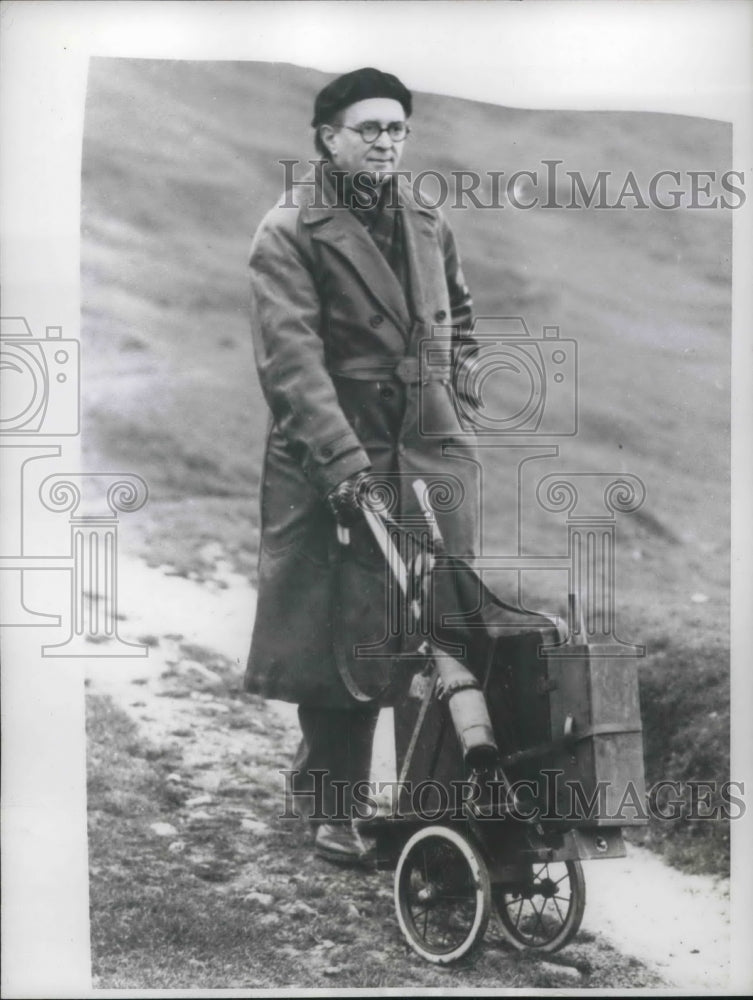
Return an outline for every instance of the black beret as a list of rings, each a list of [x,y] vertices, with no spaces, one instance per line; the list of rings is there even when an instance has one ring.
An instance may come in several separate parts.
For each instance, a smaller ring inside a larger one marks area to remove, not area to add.
[[[316,127],[321,124],[330,122],[337,112],[359,101],[374,98],[388,98],[396,100],[403,106],[407,118],[411,116],[412,108],[412,94],[396,76],[370,67],[366,67],[345,74],[332,81],[320,91],[315,100],[312,126]]]

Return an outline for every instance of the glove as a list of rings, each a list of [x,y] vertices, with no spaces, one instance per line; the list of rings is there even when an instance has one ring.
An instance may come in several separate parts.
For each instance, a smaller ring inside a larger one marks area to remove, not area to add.
[[[360,471],[339,483],[327,496],[327,504],[338,523],[344,527],[350,527],[356,523],[361,515],[360,498],[363,491],[364,482],[368,476],[367,471]]]

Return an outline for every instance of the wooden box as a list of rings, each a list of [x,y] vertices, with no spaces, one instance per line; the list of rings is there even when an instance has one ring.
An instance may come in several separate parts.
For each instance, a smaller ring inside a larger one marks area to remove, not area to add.
[[[510,778],[537,783],[536,801],[542,810],[541,820],[571,826],[618,826],[641,825],[646,822],[645,779],[636,658],[600,655],[599,646],[566,646],[540,654],[533,636],[498,643],[495,660],[487,680],[487,698],[506,772]]]
[[[598,646],[567,646],[547,652],[538,634],[496,638],[485,665],[474,671],[483,688],[507,778],[521,783],[521,809],[534,812],[544,825],[567,828],[644,825],[646,821],[645,784],[636,658],[600,655]],[[414,786],[427,779],[446,785],[466,778],[458,741],[446,705],[432,693],[434,679],[417,677],[403,700],[395,708],[396,745],[399,776]]]

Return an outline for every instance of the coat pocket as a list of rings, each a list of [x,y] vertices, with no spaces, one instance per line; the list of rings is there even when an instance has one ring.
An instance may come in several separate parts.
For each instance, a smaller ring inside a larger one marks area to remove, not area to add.
[[[328,561],[328,539],[334,530],[331,516],[298,463],[279,436],[273,432],[269,438],[265,457],[261,495],[261,549],[273,559],[296,551],[316,564],[325,565]]]
[[[421,384],[419,388],[419,426],[421,434],[429,437],[450,438],[458,436],[465,436],[468,432],[461,416],[463,405],[456,397],[449,380],[438,380]]]
[[[351,695],[359,701],[374,701],[383,705],[389,704],[403,642],[402,634],[405,618],[404,600],[383,559],[368,563],[356,557],[354,553],[346,549],[333,569],[335,582],[333,608],[335,657],[339,673]]]

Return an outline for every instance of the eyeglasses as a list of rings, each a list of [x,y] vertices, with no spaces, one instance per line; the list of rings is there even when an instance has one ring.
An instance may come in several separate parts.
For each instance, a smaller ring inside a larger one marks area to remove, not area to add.
[[[370,144],[376,142],[383,132],[387,132],[390,139],[394,142],[401,142],[405,140],[411,129],[406,122],[402,121],[391,122],[386,126],[381,126],[378,122],[372,121],[368,121],[354,127],[345,125],[341,126],[351,131],[358,133],[363,141]]]

